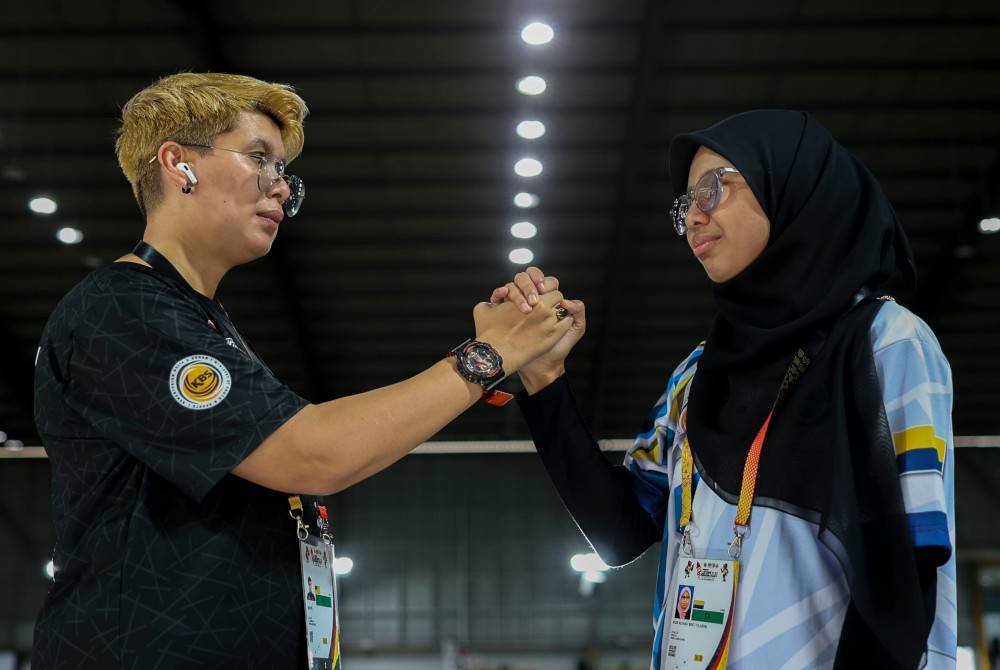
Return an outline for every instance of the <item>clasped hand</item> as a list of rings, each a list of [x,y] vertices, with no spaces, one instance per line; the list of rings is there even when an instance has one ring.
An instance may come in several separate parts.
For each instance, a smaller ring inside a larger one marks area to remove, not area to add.
[[[481,303],[477,308],[477,335],[479,331],[479,315],[501,309],[507,310],[506,319],[512,313],[526,321],[547,323],[553,317],[556,322],[552,328],[538,334],[528,334],[528,327],[521,330],[525,337],[538,337],[534,342],[521,342],[516,366],[504,365],[508,374],[517,370],[528,394],[534,394],[563,375],[565,371],[565,358],[584,334],[586,329],[585,305],[582,301],[565,299],[559,289],[559,280],[554,276],[546,276],[538,267],[529,267],[526,271],[517,273],[511,282],[494,290],[488,303]],[[559,320],[554,312],[556,307],[564,307],[567,317]]]

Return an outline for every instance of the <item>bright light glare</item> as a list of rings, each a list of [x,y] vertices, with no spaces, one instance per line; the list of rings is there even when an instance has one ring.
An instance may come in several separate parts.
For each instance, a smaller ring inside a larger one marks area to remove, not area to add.
[[[512,225],[510,231],[515,238],[524,239],[532,239],[537,233],[537,229],[535,225],[528,221],[521,221]]]
[[[530,75],[520,79],[517,83],[517,88],[522,94],[529,95],[538,95],[542,93],[546,90],[546,82],[542,77],[534,75]]]
[[[348,557],[342,556],[334,558],[334,570],[336,575],[346,575],[350,573],[353,568],[354,563],[352,559]]]
[[[533,120],[526,120],[519,123],[516,128],[517,134],[522,138],[531,140],[539,138],[545,134],[546,130],[545,126],[541,121]]]
[[[520,192],[514,196],[514,204],[520,208],[532,208],[537,206],[541,202],[538,196],[534,194],[526,192]]]
[[[532,158],[522,158],[515,163],[514,170],[517,175],[523,177],[534,177],[540,175],[543,170],[543,165],[539,160]]]
[[[571,567],[578,572],[601,571],[609,570],[609,566],[595,553],[589,553],[587,554],[576,554],[571,559]]]
[[[29,209],[33,212],[40,214],[49,215],[55,213],[57,210],[57,204],[52,198],[45,196],[40,196],[32,199],[28,202]]]
[[[80,243],[83,239],[83,233],[77,229],[69,227],[65,227],[58,230],[56,235],[58,240],[63,243],[70,245]]]
[[[521,33],[523,41],[531,45],[541,45],[550,42],[554,36],[554,32],[550,25],[539,22],[532,22],[524,27]]]
[[[596,571],[587,571],[583,573],[583,579],[596,584],[600,583],[604,583],[606,580],[606,575],[604,572]]]
[[[512,250],[509,254],[509,259],[512,264],[524,265],[530,263],[534,258],[534,256],[530,249],[524,248],[519,248]]]
[[[980,233],[988,234],[1000,232],[1000,218],[995,217],[993,218],[986,218],[980,221],[979,226]]]
[[[50,580],[54,579],[55,569],[54,563],[50,559],[46,564],[44,569],[46,574]]]
[[[956,670],[975,670],[976,666],[975,659],[975,654],[972,647],[961,646],[957,648],[956,666]]]

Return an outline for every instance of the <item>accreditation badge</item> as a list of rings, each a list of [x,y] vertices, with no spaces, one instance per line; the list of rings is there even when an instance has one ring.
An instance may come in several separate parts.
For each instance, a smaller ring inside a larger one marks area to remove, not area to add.
[[[728,558],[709,558],[681,553],[678,558],[676,571],[663,605],[669,625],[663,644],[662,670],[682,669],[695,670],[706,668],[714,670],[726,668],[732,632],[734,610],[739,574],[739,561]]]
[[[335,550],[329,530],[329,522],[325,506],[316,505],[315,525],[305,523],[301,500],[295,495],[289,498],[291,516],[297,521],[306,637],[308,657],[307,670],[341,670],[336,582],[335,575]],[[309,532],[311,526],[319,532],[314,534]]]

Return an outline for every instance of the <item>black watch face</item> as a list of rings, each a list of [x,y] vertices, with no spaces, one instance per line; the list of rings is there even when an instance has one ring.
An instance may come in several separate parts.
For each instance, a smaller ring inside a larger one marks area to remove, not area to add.
[[[486,377],[496,374],[500,368],[500,360],[496,351],[491,348],[484,347],[473,343],[466,351],[465,361],[469,370],[474,373]]]

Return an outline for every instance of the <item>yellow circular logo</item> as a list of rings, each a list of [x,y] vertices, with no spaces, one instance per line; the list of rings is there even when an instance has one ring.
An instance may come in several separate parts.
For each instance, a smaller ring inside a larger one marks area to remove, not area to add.
[[[175,400],[184,407],[197,410],[210,408],[223,401],[231,388],[231,378],[228,371],[222,363],[213,357],[204,355],[194,355],[185,358],[175,364],[171,372],[171,392]]]

